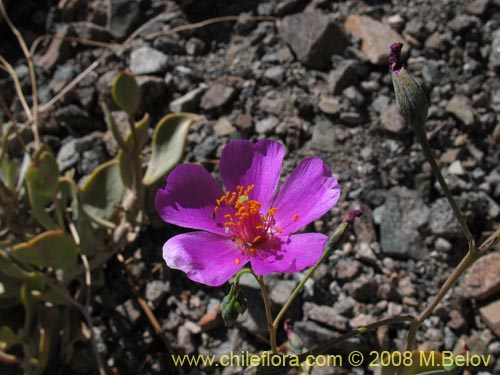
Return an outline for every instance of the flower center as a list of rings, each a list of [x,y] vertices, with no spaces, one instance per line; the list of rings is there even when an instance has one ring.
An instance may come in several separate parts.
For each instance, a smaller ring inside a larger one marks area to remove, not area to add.
[[[281,228],[275,225],[274,215],[278,208],[269,208],[265,214],[261,214],[261,202],[249,198],[255,185],[245,187],[238,185],[235,191],[228,191],[217,200],[214,208],[213,215],[214,221],[218,217],[222,217],[226,232],[232,236],[234,241],[238,241],[243,250],[249,255],[254,255],[259,248],[272,248],[278,245],[278,239],[274,238],[276,233],[281,233]],[[239,263],[239,259],[236,259],[236,263]]]

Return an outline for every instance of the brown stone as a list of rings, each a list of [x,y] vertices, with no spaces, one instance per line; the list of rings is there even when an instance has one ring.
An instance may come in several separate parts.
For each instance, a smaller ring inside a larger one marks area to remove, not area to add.
[[[344,25],[346,31],[352,34],[353,36],[361,38],[362,42],[362,51],[371,63],[379,65],[380,64],[388,64],[389,47],[392,43],[397,42],[404,43],[403,37],[390,27],[370,17],[361,15],[350,15],[347,19]],[[405,55],[408,51],[408,47],[405,43],[402,53]]]
[[[479,300],[483,300],[491,296],[500,291],[500,253],[490,253],[479,259],[467,272],[462,283],[463,291],[465,296]]]
[[[335,267],[336,271],[336,278],[343,281],[347,280],[351,280],[358,275],[361,270],[361,263],[355,260],[340,260]]]
[[[321,97],[321,98],[318,105],[319,109],[324,113],[331,115],[337,114],[340,110],[340,105],[339,100],[333,97]]]
[[[481,318],[496,335],[500,337],[500,300],[491,303],[479,309],[480,314]]]
[[[284,17],[279,27],[281,36],[289,45],[298,58],[305,66],[316,69],[323,69],[327,67],[331,64],[330,59],[332,54],[341,54],[348,44],[348,40],[341,29],[330,16],[317,12],[303,12]]]

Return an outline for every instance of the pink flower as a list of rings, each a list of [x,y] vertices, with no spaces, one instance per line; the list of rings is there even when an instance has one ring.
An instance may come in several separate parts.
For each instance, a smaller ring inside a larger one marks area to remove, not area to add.
[[[237,140],[229,143],[223,150],[220,162],[220,171],[225,188],[225,192],[202,166],[191,164],[180,165],[169,174],[165,188],[158,190],[155,201],[156,209],[164,221],[183,227],[197,229],[201,231],[177,235],[168,240],[163,247],[163,256],[168,266],[185,272],[191,280],[212,286],[220,286],[249,262],[256,275],[265,275],[273,272],[293,273],[315,264],[322,255],[327,236],[317,233],[292,234],[323,215],[336,204],[340,194],[340,188],[336,178],[332,176],[330,168],[318,157],[310,157],[302,161],[288,178],[279,191],[277,190],[284,153],[284,147],[276,141],[264,140],[254,144],[244,140]]]

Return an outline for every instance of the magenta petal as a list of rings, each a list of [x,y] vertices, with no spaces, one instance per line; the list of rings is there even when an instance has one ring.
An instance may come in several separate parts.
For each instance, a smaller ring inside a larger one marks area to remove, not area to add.
[[[166,222],[180,226],[189,228],[205,230],[213,233],[224,234],[224,227],[213,219],[214,207],[217,199],[223,195],[222,189],[215,180],[204,168],[199,165],[191,164],[185,164],[177,167],[168,175],[166,188],[158,190],[155,199],[155,206],[161,218]]]
[[[260,141],[254,144],[245,140],[237,140],[227,144],[222,153],[220,163],[220,172],[225,186],[227,190],[235,191],[238,184],[244,187],[254,184],[255,186],[250,195],[251,199],[260,201],[262,204],[262,210],[267,210],[279,182],[280,173],[284,154],[284,147],[279,143],[275,141],[265,140]]]
[[[205,232],[193,232],[175,236],[167,241],[164,245],[163,250],[163,256],[166,263],[170,268],[182,270],[191,280],[211,286],[219,286],[223,284],[248,262],[248,258],[243,254],[237,245],[228,238]]]
[[[280,226],[284,234],[292,233],[298,230],[327,213],[336,203],[340,195],[341,190],[336,178],[332,176],[330,168],[320,159],[316,157],[311,157],[302,161],[296,168],[288,178],[280,190],[272,206],[278,208],[275,215],[277,225]]]
[[[256,275],[265,275],[273,272],[282,273],[291,273],[298,272],[308,267],[315,265],[323,254],[325,245],[328,238],[327,236],[319,233],[305,233],[282,238],[284,241],[279,249],[273,254],[266,257],[258,255],[250,258],[252,268]]]

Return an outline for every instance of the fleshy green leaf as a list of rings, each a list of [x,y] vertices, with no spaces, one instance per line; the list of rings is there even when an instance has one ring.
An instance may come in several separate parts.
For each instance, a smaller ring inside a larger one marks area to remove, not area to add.
[[[165,176],[168,172],[174,168],[181,159],[184,149],[185,143],[189,128],[193,123],[199,119],[198,115],[186,113],[178,113],[174,114],[170,114],[162,118],[157,125],[154,132],[152,142],[152,153],[143,181],[144,185],[150,185],[159,179]]]
[[[55,157],[51,151],[43,151],[38,158],[33,161],[27,171],[26,178],[30,188],[40,196],[49,200],[53,198],[57,192],[59,173],[57,162]]]
[[[107,106],[104,102],[100,103],[104,114],[104,118],[109,130],[110,130],[118,144],[120,148],[126,150],[130,151],[132,150],[128,149],[126,144],[125,143],[118,126],[111,112]]]
[[[16,335],[12,329],[10,327],[6,326],[2,326],[1,328],[0,326],[0,342],[4,343],[9,346],[22,343],[21,342],[21,340],[18,335]]]
[[[21,284],[18,280],[8,277],[2,277],[0,280],[0,305],[3,305],[4,301],[5,300],[14,298],[18,298]]]
[[[32,162],[28,168],[25,177],[30,204],[32,209],[33,215],[39,222],[43,226],[48,230],[52,230],[58,227],[47,213],[45,209],[47,204],[53,200],[57,192],[58,186],[59,172],[56,159],[52,152],[43,150],[35,155]]]
[[[25,316],[24,329],[25,334],[30,334],[32,330],[32,326],[37,312],[36,309],[37,301],[36,296],[42,293],[45,288],[45,282],[43,274],[33,272],[23,284],[21,288],[21,301],[24,307],[25,312]]]
[[[122,148],[118,154],[118,159],[120,172],[123,182],[127,187],[131,188],[133,184],[133,167],[134,161],[132,160],[132,156],[130,152],[125,152]],[[143,118],[137,123],[135,125],[137,140],[137,149],[140,150],[144,147],[148,139],[148,133],[150,118],[148,114],[145,114]],[[126,150],[132,150],[134,146],[134,140],[131,132],[129,132],[125,138]]]
[[[21,280],[25,279],[30,273],[22,269],[9,257],[5,251],[0,249],[0,277],[2,274],[11,278]]]
[[[89,215],[98,219],[109,220],[114,214],[121,201],[124,191],[124,186],[120,174],[118,166],[118,161],[114,159],[98,167],[92,174],[81,189],[81,197],[84,211]]]
[[[59,268],[65,270],[71,269],[76,263],[79,250],[72,237],[60,230],[56,230],[43,233],[27,242],[18,245],[13,248],[13,255],[22,262],[38,267],[48,267]]]
[[[139,105],[141,96],[140,93],[140,89],[134,76],[130,73],[125,71],[121,73],[115,78],[114,83],[112,89],[112,93],[113,99],[118,106],[123,110],[132,118],[136,112]]]
[[[9,156],[6,152],[1,160],[0,167],[0,178],[5,185],[11,190],[14,190],[15,188],[17,177],[17,172],[18,168],[13,160],[11,160]]]

